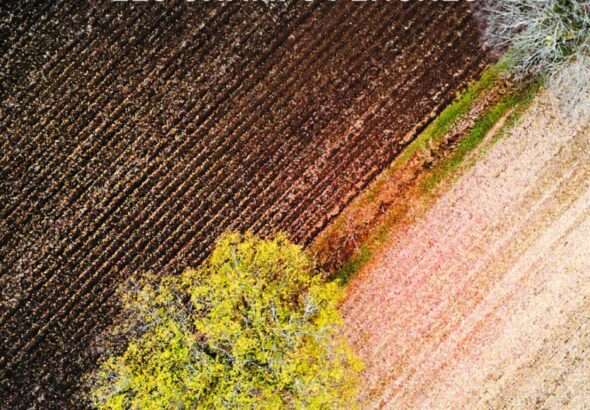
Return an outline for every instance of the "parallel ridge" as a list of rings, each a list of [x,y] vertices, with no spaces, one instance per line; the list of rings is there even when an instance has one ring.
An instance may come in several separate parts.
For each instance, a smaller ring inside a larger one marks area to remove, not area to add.
[[[410,140],[407,136],[450,100],[456,91],[481,71],[486,58],[478,47],[477,30],[466,4],[425,3],[357,4],[353,2],[290,3],[269,11],[264,4],[167,2],[163,4],[42,2],[28,1],[3,14],[1,27],[11,33],[0,57],[3,99],[0,108],[0,129],[2,134],[0,224],[0,357],[2,402],[13,408],[27,407],[34,402],[67,406],[80,376],[96,359],[88,351],[93,338],[114,314],[113,291],[122,279],[137,271],[176,272],[204,260],[217,236],[226,229],[248,229],[265,235],[282,229],[303,245],[309,242]]]

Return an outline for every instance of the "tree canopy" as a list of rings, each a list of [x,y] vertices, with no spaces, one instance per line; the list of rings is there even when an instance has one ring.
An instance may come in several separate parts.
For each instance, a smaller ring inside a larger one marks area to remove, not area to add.
[[[123,292],[124,320],[118,330],[133,336],[123,352],[109,356],[91,378],[91,400],[100,409],[241,408],[273,409],[282,408],[353,408],[358,375],[362,366],[340,334],[341,318],[337,309],[343,293],[337,284],[325,282],[315,269],[313,262],[301,249],[280,235],[271,240],[263,240],[249,234],[230,233],[221,237],[208,260],[200,268],[187,270],[180,275],[161,278],[147,277]]]
[[[488,1],[485,10],[488,27],[487,32],[487,40],[493,45],[501,47],[510,47],[510,53],[513,60],[513,68],[518,75],[538,74],[551,75],[560,70],[563,64],[573,59],[579,59],[587,57],[590,52],[590,1],[570,0],[496,0]]]
[[[520,79],[540,76],[547,81],[547,87],[561,112],[570,119],[584,125],[590,117],[590,0],[488,0],[484,12],[487,25],[486,38],[491,45],[500,48],[509,48],[508,54],[512,73]]]

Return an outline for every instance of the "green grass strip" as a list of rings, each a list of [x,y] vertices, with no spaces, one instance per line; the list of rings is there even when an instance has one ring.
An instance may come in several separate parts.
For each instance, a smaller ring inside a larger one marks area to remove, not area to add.
[[[391,174],[405,165],[416,153],[426,149],[431,141],[437,142],[445,136],[460,118],[468,114],[477,99],[493,86],[502,74],[506,72],[508,65],[506,59],[501,61],[485,70],[479,80],[473,83],[430,124],[418,137],[414,139],[394,161],[385,174]],[[438,185],[443,179],[457,169],[469,152],[477,147],[491,128],[511,109],[515,108],[503,128],[511,127],[530,103],[539,87],[538,83],[526,89],[518,91],[507,96],[486,112],[484,116],[479,119],[466,138],[461,141],[452,156],[436,166],[425,180],[423,187],[428,192]],[[371,260],[375,249],[385,242],[391,227],[386,223],[381,226],[364,242],[356,253],[335,275],[335,279],[344,286]],[[372,200],[382,185],[377,181],[367,192],[361,203]],[[500,130],[499,135],[505,130]]]
[[[506,72],[508,65],[505,59],[485,69],[480,78],[468,86],[466,90],[452,103],[443,110],[434,121],[433,121],[409,144],[404,149],[392,163],[385,172],[385,176],[393,174],[397,170],[403,168],[407,163],[416,153],[427,149],[429,143],[438,141],[454,126],[458,119],[467,114],[473,106],[475,101],[486,91],[490,89],[496,82],[501,75]],[[361,203],[372,202],[374,199],[382,184],[378,179],[375,183],[370,186],[361,200]],[[340,225],[342,221],[337,221],[335,225]]]
[[[414,154],[420,150],[425,149],[430,141],[438,141],[451,129],[458,119],[467,114],[471,109],[476,99],[493,86],[502,73],[506,71],[507,67],[507,63],[503,60],[489,67],[483,72],[479,80],[471,84],[456,100],[443,110],[439,116],[411,143],[407,146],[394,162],[394,167],[403,166]]]
[[[483,117],[479,118],[467,136],[460,141],[450,157],[444,160],[433,169],[430,174],[424,181],[422,187],[426,192],[430,192],[451,174],[453,174],[464,161],[468,154],[478,147],[490,130],[511,110],[513,110],[503,127],[494,138],[495,140],[515,123],[529,105],[540,87],[540,83],[537,82],[529,86],[514,92],[506,96],[487,111]]]

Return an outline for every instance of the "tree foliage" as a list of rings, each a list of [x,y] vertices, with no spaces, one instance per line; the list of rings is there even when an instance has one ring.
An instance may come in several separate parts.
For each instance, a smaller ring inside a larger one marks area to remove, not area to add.
[[[209,259],[200,268],[188,270],[179,276],[156,280],[152,277],[142,280],[137,287],[125,290],[123,300],[126,320],[122,327],[124,332],[135,335],[122,353],[110,356],[92,376],[91,399],[99,409],[240,408],[274,409],[283,408],[353,408],[360,362],[353,354],[339,331],[341,320],[337,307],[342,295],[337,284],[324,282],[314,269],[313,262],[301,249],[280,235],[272,240],[262,240],[248,234],[243,236],[233,233],[221,237]]]
[[[523,75],[552,73],[558,71],[564,62],[581,54],[587,54],[590,50],[590,1],[586,0],[494,0],[488,2],[485,9],[487,23],[487,40],[496,47],[510,47],[510,52],[514,62],[514,68],[517,73]]]
[[[574,118],[585,120],[590,114],[590,69],[590,0],[488,0],[484,9],[486,25],[486,38],[488,43],[499,49],[509,49],[509,56],[512,63],[512,70],[516,77],[523,78],[534,76],[541,76],[547,79],[548,87],[565,113]]]

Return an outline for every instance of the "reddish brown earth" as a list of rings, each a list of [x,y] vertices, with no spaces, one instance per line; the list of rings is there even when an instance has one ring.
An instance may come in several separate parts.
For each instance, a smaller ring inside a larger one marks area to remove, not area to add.
[[[551,109],[546,95],[542,95],[511,133],[493,146],[417,221],[391,234],[383,251],[350,284],[348,297],[343,307],[350,339],[366,362],[363,393],[364,408],[427,409],[590,409],[590,206],[590,128],[575,128]]]
[[[281,229],[305,245],[408,143],[400,139],[434,111],[440,110],[467,81],[477,75],[485,63],[474,22],[465,2],[400,2],[368,4],[350,2],[300,2],[269,8],[262,3],[170,2],[131,3],[56,0],[2,3],[0,19],[0,136],[0,370],[0,401],[4,408],[62,408],[76,405],[72,395],[82,374],[96,359],[87,347],[113,315],[113,291],[123,279],[137,271],[174,272],[202,261],[218,234],[227,229],[248,229],[264,235]]]

